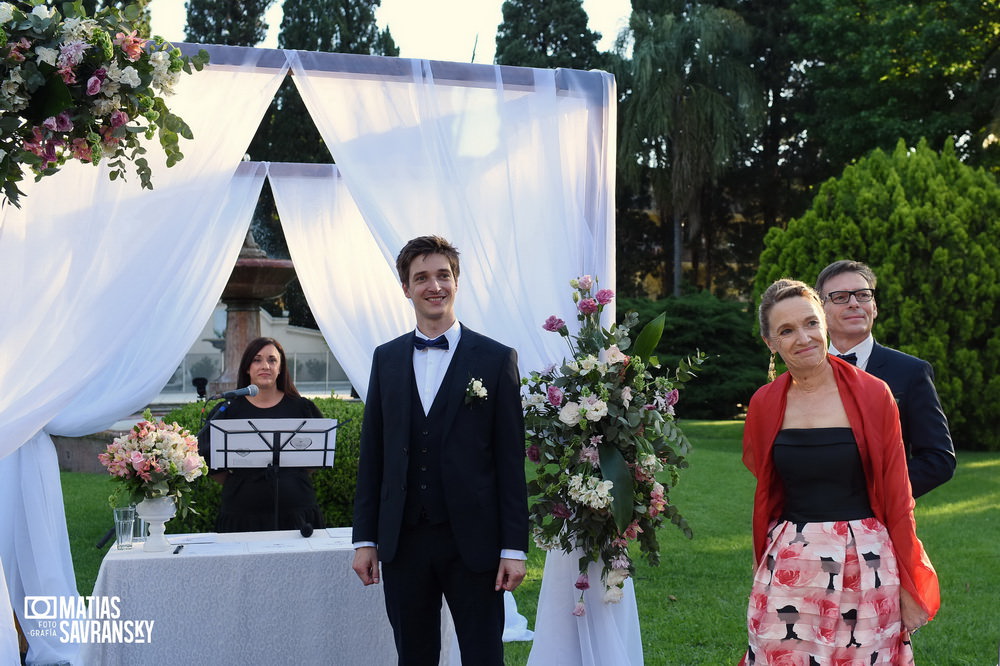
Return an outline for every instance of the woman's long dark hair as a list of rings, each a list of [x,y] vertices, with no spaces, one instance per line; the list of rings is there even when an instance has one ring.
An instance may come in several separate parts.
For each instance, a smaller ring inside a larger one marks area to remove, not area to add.
[[[284,349],[278,341],[269,337],[259,337],[249,342],[239,365],[237,386],[242,387],[250,384],[249,367],[260,350],[269,345],[273,345],[277,349],[280,360],[280,370],[276,380],[276,387],[285,394],[295,397],[301,397],[288,370],[286,355]]]

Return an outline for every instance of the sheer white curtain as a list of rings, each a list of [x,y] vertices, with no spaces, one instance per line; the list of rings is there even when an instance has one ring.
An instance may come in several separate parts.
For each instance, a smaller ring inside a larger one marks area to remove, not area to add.
[[[373,346],[413,328],[412,309],[403,297],[396,271],[385,261],[371,232],[347,189],[336,165],[272,163],[269,167],[268,177],[293,263],[307,299],[328,344],[353,385],[362,396],[366,395]]]
[[[563,341],[540,328],[551,313],[575,324],[567,281],[583,273],[599,274],[603,286],[614,287],[613,233],[614,83],[611,76],[600,72],[569,72],[287,51],[296,85],[333,155],[386,266],[391,266],[399,249],[411,237],[433,233],[449,238],[463,254],[456,311],[463,322],[518,349],[522,371],[542,367],[564,355]],[[354,332],[367,347],[364,356],[367,364],[373,347],[392,336],[377,328]],[[359,277],[354,275],[331,286],[331,293],[351,291]],[[315,311],[340,303],[336,296],[328,303],[310,302]],[[397,284],[394,299],[404,300]]]
[[[186,158],[176,167],[166,170],[161,152],[150,149],[155,191],[141,191],[136,180],[110,182],[103,169],[71,164],[59,174],[28,186],[22,209],[5,208],[0,230],[0,284],[9,285],[7,316],[15,324],[0,331],[0,455],[0,481],[4,510],[0,516],[0,554],[15,610],[22,611],[24,594],[76,595],[56,458],[48,433],[81,434],[104,428],[152,400],[178,364],[217,302],[242,242],[265,172],[258,164],[236,171],[259,121],[288,68],[259,68],[262,53],[246,49],[229,53],[231,61],[182,80],[170,105],[192,127],[196,140],[182,143]],[[29,646],[29,661],[72,661],[78,645],[34,639]]]

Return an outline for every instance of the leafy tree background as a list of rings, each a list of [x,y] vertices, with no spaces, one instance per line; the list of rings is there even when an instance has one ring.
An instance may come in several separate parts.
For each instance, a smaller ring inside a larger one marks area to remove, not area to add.
[[[200,43],[245,46],[254,46],[264,40],[269,26],[264,19],[265,13],[276,0],[186,0],[186,39]]]
[[[850,258],[868,263],[878,278],[879,313],[873,333],[879,342],[925,359],[934,366],[937,386],[957,447],[1000,450],[1000,403],[988,397],[1000,395],[1000,290],[1000,187],[990,173],[961,163],[950,140],[939,155],[923,140],[912,150],[901,140],[890,154],[877,149],[822,186],[810,209],[785,229],[773,228],[767,234],[754,289],[758,295],[775,279],[788,275],[813,283],[820,270],[834,260]]]
[[[605,58],[596,47],[601,35],[589,29],[587,15],[580,0],[506,0],[502,6],[503,21],[498,27],[496,38],[495,64],[545,68],[570,68],[587,70],[603,67]]]

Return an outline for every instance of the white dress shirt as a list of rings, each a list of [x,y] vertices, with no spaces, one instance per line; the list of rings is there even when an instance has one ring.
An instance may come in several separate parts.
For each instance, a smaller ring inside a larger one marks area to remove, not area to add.
[[[874,344],[873,336],[870,333],[865,340],[848,350],[841,352],[831,342],[829,348],[829,353],[836,355],[855,353],[857,358],[855,366],[862,370],[866,370],[867,366]]]

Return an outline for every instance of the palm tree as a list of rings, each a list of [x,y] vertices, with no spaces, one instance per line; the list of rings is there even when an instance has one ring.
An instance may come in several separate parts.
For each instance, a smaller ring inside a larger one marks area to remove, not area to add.
[[[680,296],[684,220],[688,227],[687,242],[696,242],[701,232],[701,201],[706,189],[728,166],[741,147],[751,141],[762,118],[763,98],[751,67],[749,51],[751,30],[736,12],[697,2],[642,2],[635,0],[629,26],[618,39],[619,55],[632,40],[632,60],[621,60],[624,69],[616,73],[622,86],[619,162],[625,178],[636,182],[643,171],[648,170],[655,204],[663,221],[671,212],[673,220],[672,243],[665,237],[663,246],[673,245],[673,295]],[[667,5],[663,8],[646,10],[643,5]],[[664,284],[671,281],[664,265]]]

